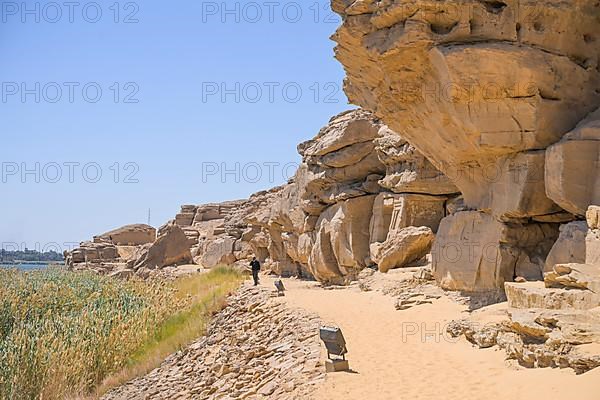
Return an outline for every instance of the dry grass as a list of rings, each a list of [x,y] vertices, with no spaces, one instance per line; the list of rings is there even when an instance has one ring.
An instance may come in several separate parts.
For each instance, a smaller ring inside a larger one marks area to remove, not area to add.
[[[93,393],[95,397],[111,387],[148,371],[158,365],[163,358],[202,334],[209,315],[223,306],[226,295],[239,284],[241,277],[230,269],[218,268],[206,274],[181,279],[171,283],[163,282],[121,281],[86,273],[72,273],[56,269],[44,271],[24,272],[0,270],[0,399],[12,400],[73,398],[74,394]]]
[[[205,274],[179,279],[174,284],[177,301],[184,302],[187,306],[167,319],[155,332],[153,336],[130,358],[130,363],[117,373],[110,376],[97,388],[94,397],[99,397],[111,388],[118,386],[136,377],[144,375],[158,366],[169,355],[183,348],[195,339],[203,335],[211,316],[225,307],[227,296],[238,287],[242,279],[241,275],[231,269],[223,267],[218,267]]]

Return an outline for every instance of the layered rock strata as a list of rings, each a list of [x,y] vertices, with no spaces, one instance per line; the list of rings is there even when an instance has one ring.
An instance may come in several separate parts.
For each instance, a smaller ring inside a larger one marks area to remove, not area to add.
[[[298,275],[315,278],[326,283],[345,283],[355,279],[362,268],[379,266],[383,270],[401,267],[424,257],[428,252],[440,223],[460,195],[457,188],[412,146],[368,112],[358,109],[335,116],[314,138],[297,146],[303,161],[293,179],[286,185],[256,194],[243,201],[200,206],[183,206],[174,222],[187,232],[195,262],[208,268],[221,264],[234,264],[244,267],[254,254],[271,271],[280,275]],[[412,227],[426,227],[423,231],[411,231]]]
[[[332,38],[337,42],[336,55],[346,69],[345,91],[351,102],[371,111],[424,155],[458,187],[471,214],[446,220],[435,242],[440,252],[473,247],[472,240],[479,234],[490,239],[479,243],[474,257],[460,257],[453,263],[442,257],[434,258],[434,272],[439,283],[446,288],[471,292],[503,289],[503,283],[524,270],[542,270],[545,253],[533,261],[530,249],[553,238],[559,228],[541,224],[568,222],[582,217],[590,204],[598,204],[599,155],[600,55],[600,9],[594,0],[564,1],[486,1],[332,0],[332,8],[343,17],[343,23]],[[484,261],[480,254],[488,245],[492,255]],[[485,226],[475,227],[469,222],[481,220]],[[454,234],[464,229],[468,230],[465,238]],[[520,240],[524,235],[529,238],[523,247]]]

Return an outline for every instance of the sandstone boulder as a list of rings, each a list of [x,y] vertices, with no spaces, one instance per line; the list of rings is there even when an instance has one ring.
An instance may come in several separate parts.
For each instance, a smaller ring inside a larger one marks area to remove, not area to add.
[[[303,157],[322,156],[348,147],[357,144],[370,142],[377,137],[381,125],[373,115],[365,110],[358,109],[343,112],[333,117],[325,127],[311,140],[305,142],[298,145],[298,151]]]
[[[586,250],[585,263],[592,265],[600,265],[600,229],[596,229],[594,230],[590,230],[586,236],[585,242]]]
[[[145,246],[142,250],[140,256],[136,262],[134,268],[136,271],[140,269],[158,269],[177,264],[189,264],[193,263],[188,240],[183,231],[178,225],[171,223],[161,228],[161,233],[154,243]]]
[[[556,264],[577,263],[585,263],[586,253],[586,236],[588,229],[587,225],[585,221],[578,221],[567,224],[561,225],[558,239],[553,246],[545,262],[545,272],[552,271]]]
[[[200,257],[196,258],[196,261],[205,268],[212,268],[221,265],[231,265],[237,260],[234,255],[236,239],[230,236],[224,236],[206,242],[205,247]]]
[[[588,207],[586,214],[586,218],[589,229],[595,230],[596,229],[600,229],[600,206],[596,206],[595,205]]]
[[[111,243],[101,242],[83,242],[80,247],[72,251],[68,260],[71,267],[76,263],[99,262],[113,262],[120,257],[117,247]]]
[[[128,262],[136,259],[139,246],[117,246],[118,257],[126,262]]]
[[[371,244],[371,258],[378,266],[380,272],[386,272],[394,268],[400,268],[410,263],[421,259],[430,251],[435,236],[429,227],[407,227],[391,232],[385,242]]]
[[[142,224],[133,224],[131,225],[127,225],[105,233],[94,237],[94,242],[108,242],[118,246],[138,246],[153,242],[156,238],[156,229],[148,225]]]
[[[354,279],[361,269],[366,266],[366,261],[369,257],[369,226],[375,195],[354,198],[335,204],[324,211],[319,218],[316,229],[314,246],[310,255],[308,265],[313,276],[322,282],[331,283],[341,283]]]
[[[549,147],[546,151],[546,168],[545,173],[547,195],[564,209],[574,214],[584,216],[589,205],[600,204],[600,108],[596,112],[592,113],[573,130],[566,135],[563,140]]]
[[[550,224],[507,224],[499,221],[490,215],[483,212],[463,211],[442,219],[432,251],[433,257],[433,269],[437,282],[445,289],[470,292],[487,291],[503,291],[504,282],[512,282],[516,275],[516,271],[525,264],[531,269],[531,263],[537,269],[540,280],[543,267],[543,261],[556,238],[556,229]]]
[[[509,307],[520,309],[533,308],[563,310],[567,309],[588,310],[600,306],[600,295],[588,290],[575,290],[560,288],[546,288],[543,282],[538,282],[516,283],[508,282],[504,284]]]
[[[545,274],[544,280],[547,287],[554,288],[569,288],[586,289],[600,296],[600,265],[578,264],[572,263],[570,264],[558,264],[554,266],[553,270]]]

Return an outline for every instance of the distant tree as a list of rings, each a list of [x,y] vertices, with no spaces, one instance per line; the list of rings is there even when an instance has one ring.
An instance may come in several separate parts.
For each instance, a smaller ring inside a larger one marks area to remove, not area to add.
[[[5,249],[1,249],[0,254],[0,261],[7,262],[21,261],[36,262],[60,262],[64,260],[63,255],[52,250],[47,252],[41,252],[34,250],[30,250],[26,248],[25,250],[13,251],[6,251]]]

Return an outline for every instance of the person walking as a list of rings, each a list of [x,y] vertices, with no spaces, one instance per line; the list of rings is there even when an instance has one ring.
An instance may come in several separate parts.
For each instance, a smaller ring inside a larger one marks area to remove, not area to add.
[[[260,267],[261,269],[260,262],[255,258],[257,257],[253,257],[252,261],[250,262],[250,266],[252,270],[252,274],[254,282],[254,286],[257,286],[259,283],[259,277]]]

